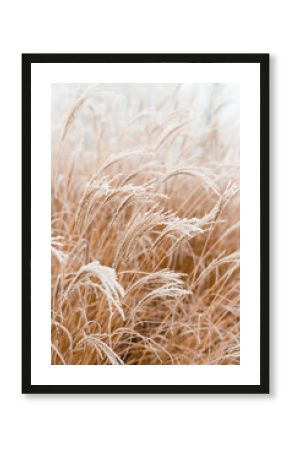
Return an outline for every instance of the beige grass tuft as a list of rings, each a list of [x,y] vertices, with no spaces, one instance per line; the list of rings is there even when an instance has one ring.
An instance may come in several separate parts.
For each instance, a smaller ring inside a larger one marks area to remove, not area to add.
[[[53,118],[52,153],[52,256],[51,270],[52,344],[51,364],[240,364],[239,341],[239,301],[239,151],[238,128],[233,118],[221,115],[216,88],[208,85],[212,94],[203,107],[197,105],[198,85],[191,96],[184,96],[184,87],[175,86],[155,87],[125,86],[102,85],[85,88],[66,106],[64,115]]]

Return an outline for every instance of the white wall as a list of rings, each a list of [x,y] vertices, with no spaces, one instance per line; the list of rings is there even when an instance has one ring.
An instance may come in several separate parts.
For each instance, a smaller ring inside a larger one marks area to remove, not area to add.
[[[2,5],[0,34],[1,50],[1,106],[0,110],[1,136],[1,258],[1,328],[1,423],[0,444],[2,449],[77,449],[81,448],[172,449],[178,448],[223,449],[289,448],[288,428],[290,391],[289,382],[289,325],[290,309],[289,286],[289,166],[289,118],[290,80],[288,14],[286,1],[199,1],[128,1],[54,1],[11,1]],[[272,227],[271,262],[272,267],[271,348],[271,396],[165,396],[132,397],[64,396],[23,396],[20,392],[21,359],[20,354],[21,307],[20,258],[20,208],[21,84],[21,52],[127,52],[271,52],[271,144],[272,200],[271,223]]]

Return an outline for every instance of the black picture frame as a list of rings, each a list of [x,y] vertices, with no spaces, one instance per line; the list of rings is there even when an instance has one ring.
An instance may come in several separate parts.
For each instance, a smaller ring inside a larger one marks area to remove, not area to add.
[[[22,54],[22,61],[22,393],[73,394],[232,394],[269,394],[269,58],[269,54]],[[250,63],[258,63],[260,67],[260,250],[260,384],[256,385],[132,385],[31,385],[31,378],[31,67],[33,63],[141,63]]]

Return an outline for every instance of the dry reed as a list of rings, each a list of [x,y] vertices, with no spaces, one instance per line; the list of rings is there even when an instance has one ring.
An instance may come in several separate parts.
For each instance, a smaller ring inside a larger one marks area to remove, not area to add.
[[[211,96],[204,107],[196,107],[196,88],[192,97],[182,96],[182,86],[167,86],[154,97],[154,87],[147,86],[146,96],[139,86],[127,87],[99,85],[86,87],[65,109],[64,120],[52,128],[52,261],[51,266],[52,364],[239,364],[239,301],[239,148],[238,129],[232,119],[221,114],[223,107],[216,94],[217,88],[210,86]]]

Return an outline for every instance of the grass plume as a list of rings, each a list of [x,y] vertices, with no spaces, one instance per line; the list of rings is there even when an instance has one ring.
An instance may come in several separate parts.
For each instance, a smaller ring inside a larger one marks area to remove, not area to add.
[[[63,108],[59,116],[53,109],[52,150],[51,223],[52,239],[51,266],[51,363],[59,364],[240,364],[239,216],[239,129],[233,117],[225,114],[226,107],[218,86],[208,85],[209,98],[201,106],[198,102],[199,85],[189,91],[187,86],[159,85],[97,85],[74,89],[72,97],[61,98]]]

